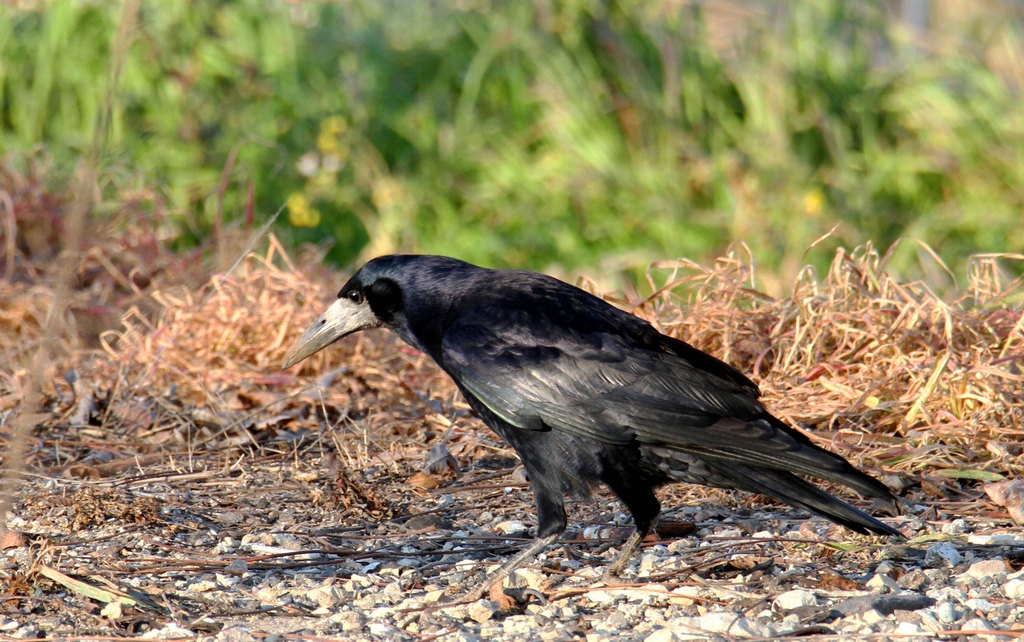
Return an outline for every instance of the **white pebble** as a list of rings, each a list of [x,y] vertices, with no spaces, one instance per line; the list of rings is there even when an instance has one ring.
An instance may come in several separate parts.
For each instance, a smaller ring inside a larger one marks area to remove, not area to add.
[[[1024,580],[1019,579],[1015,579],[1006,583],[1003,589],[1006,596],[1011,599],[1024,598]]]
[[[796,589],[788,591],[777,596],[773,603],[773,607],[777,610],[783,612],[793,610],[797,608],[817,605],[817,598],[815,594],[809,591]]]

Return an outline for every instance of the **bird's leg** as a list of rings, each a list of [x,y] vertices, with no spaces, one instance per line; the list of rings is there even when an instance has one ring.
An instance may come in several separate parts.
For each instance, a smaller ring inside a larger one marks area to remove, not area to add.
[[[563,498],[559,489],[548,487],[545,475],[530,473],[529,478],[537,503],[538,517],[537,539],[494,572],[486,576],[483,581],[465,594],[465,598],[474,600],[488,593],[490,588],[496,583],[502,581],[519,567],[534,557],[557,540],[565,530],[567,522]]]
[[[495,571],[489,574],[479,583],[465,593],[464,598],[470,600],[475,600],[487,594],[494,584],[504,581],[511,573],[555,542],[562,533],[555,533],[546,537],[536,539],[526,548],[521,551],[514,557],[503,564]]]
[[[627,541],[619,555],[607,569],[603,575],[602,580],[606,582],[613,582],[627,565],[645,537],[653,530],[660,512],[660,504],[650,486],[635,486],[631,480],[622,476],[609,474],[604,480],[626,506],[633,518],[636,528],[634,532]]]
[[[627,565],[643,540],[652,529],[653,524],[642,530],[638,526],[633,532],[614,561],[607,567],[602,577],[602,581],[609,583],[615,581]]]

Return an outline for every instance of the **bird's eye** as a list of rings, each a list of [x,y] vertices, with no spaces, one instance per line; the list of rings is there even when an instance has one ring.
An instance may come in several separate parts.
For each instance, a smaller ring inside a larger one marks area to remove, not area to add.
[[[362,304],[365,300],[365,296],[361,290],[352,290],[347,294],[347,298],[354,303],[358,304]]]

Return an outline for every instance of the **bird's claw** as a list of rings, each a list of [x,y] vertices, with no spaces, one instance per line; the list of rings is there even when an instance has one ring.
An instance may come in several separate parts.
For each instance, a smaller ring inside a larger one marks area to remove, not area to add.
[[[610,567],[602,574],[601,581],[606,584],[617,584],[620,580],[620,575],[621,571]]]

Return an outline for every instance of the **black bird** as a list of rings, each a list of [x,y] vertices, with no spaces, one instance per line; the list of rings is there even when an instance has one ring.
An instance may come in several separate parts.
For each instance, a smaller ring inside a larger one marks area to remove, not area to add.
[[[368,261],[340,290],[337,301],[301,336],[287,357],[286,369],[350,333],[383,326],[429,356],[450,375],[481,419],[515,450],[527,472],[538,507],[537,540],[487,578],[478,594],[555,541],[566,528],[565,494],[585,494],[597,481],[606,484],[628,508],[637,528],[604,576],[615,577],[654,526],[661,507],[653,489],[677,481],[764,494],[834,521],[858,533],[901,536],[900,532],[804,480],[803,475],[843,484],[864,495],[896,503],[887,487],[768,413],[758,399],[759,388],[738,370],[682,341],[660,334],[648,323],[558,279],[531,272],[487,269],[441,256],[393,255]]]

